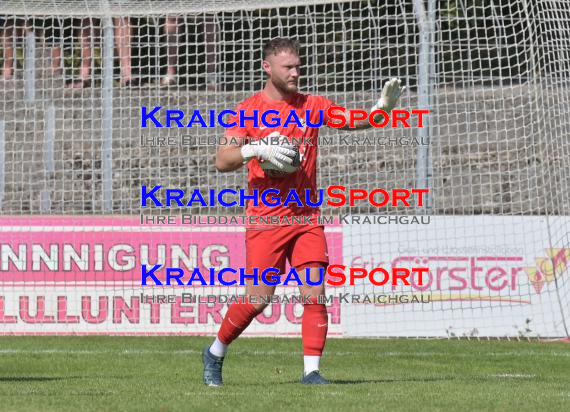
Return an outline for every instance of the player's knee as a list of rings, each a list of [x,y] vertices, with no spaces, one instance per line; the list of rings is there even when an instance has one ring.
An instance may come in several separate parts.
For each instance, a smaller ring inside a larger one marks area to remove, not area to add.
[[[253,308],[254,307],[258,314],[262,312],[268,305],[269,304],[265,302],[261,302],[259,303],[252,303]]]
[[[304,285],[299,287],[299,292],[302,296],[309,297],[313,297],[315,298],[319,296],[324,296],[325,294],[325,289],[324,285],[318,285],[312,286],[308,285]]]
[[[324,285],[312,286],[304,285],[300,287],[299,286],[299,291],[300,295],[305,296],[305,300],[306,302],[308,297],[315,298],[315,299],[319,296],[324,296],[325,294],[325,290]]]
[[[301,295],[311,295],[313,296],[324,295],[325,291],[325,276],[328,264],[325,262],[312,261],[314,262],[309,262],[299,265],[296,269],[298,273],[302,273],[304,277],[307,276],[306,270],[310,269],[309,276],[310,282],[305,282],[299,287]]]
[[[319,309],[324,308],[326,311],[326,304],[325,306],[326,299],[324,295],[322,294],[314,294],[310,295],[305,295],[303,301],[303,306],[305,307],[310,306],[315,307],[319,307]]]
[[[270,295],[266,296],[260,295],[250,295],[246,297],[240,297],[238,300],[238,304],[246,304],[254,310],[256,316],[263,311],[267,306],[270,302]]]

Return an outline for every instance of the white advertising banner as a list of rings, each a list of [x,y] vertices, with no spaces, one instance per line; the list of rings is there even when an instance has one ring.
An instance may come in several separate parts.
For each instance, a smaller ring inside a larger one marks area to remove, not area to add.
[[[343,225],[344,264],[348,267],[375,268],[428,268],[420,284],[419,271],[411,273],[409,286],[404,284],[376,286],[367,279],[358,279],[353,286],[344,286],[344,292],[351,294],[342,305],[344,336],[429,336],[444,337],[469,336],[559,337],[567,334],[564,319],[569,317],[570,294],[568,233],[553,228],[553,222],[559,228],[569,228],[570,217],[552,217],[549,228],[544,217],[458,216],[432,216],[429,224]]]
[[[411,273],[408,286],[399,280],[397,284],[373,285],[369,277],[338,287],[327,287],[327,302],[329,313],[329,336],[404,337],[429,336],[443,337],[470,336],[557,337],[566,336],[570,297],[568,232],[570,217],[552,217],[549,225],[544,217],[456,216],[431,216],[428,224],[419,224],[406,219],[378,220],[376,224],[367,224],[363,218],[327,228],[330,263],[358,269],[408,269]],[[3,218],[0,233],[0,334],[215,334],[229,303],[218,301],[185,301],[183,296],[235,295],[243,291],[237,287],[141,286],[141,263],[176,267],[220,270],[225,267],[242,267],[245,263],[243,228],[224,226],[189,228],[170,227],[144,228],[136,220],[117,217],[79,217],[31,218]],[[303,305],[298,302],[272,303],[245,332],[252,336],[300,336]],[[295,294],[298,288],[278,287],[279,296]],[[417,268],[426,268],[421,281]],[[164,282],[164,270],[156,274]],[[174,301],[158,301],[163,296]]]

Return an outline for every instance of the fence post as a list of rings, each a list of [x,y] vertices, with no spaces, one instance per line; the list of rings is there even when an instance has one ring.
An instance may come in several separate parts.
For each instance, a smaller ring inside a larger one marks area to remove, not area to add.
[[[35,90],[36,68],[36,53],[35,34],[33,29],[26,26],[24,68],[24,98],[26,103],[33,103],[35,99]]]
[[[107,213],[111,213],[113,209],[113,161],[112,157],[113,137],[113,74],[114,52],[114,43],[113,22],[110,16],[102,18],[103,22],[102,79],[102,149],[101,153],[102,163],[102,204],[103,212]]]
[[[420,46],[418,66],[418,109],[423,110],[430,110],[430,114],[423,118],[423,128],[417,128],[417,137],[420,143],[417,147],[416,154],[416,179],[415,188],[429,189],[433,190],[433,184],[431,150],[431,132],[432,128],[431,115],[431,100],[433,96],[433,86],[431,83],[434,78],[434,52],[435,14],[436,0],[428,0],[428,10],[427,15],[424,4],[424,0],[415,0],[415,8],[416,16],[420,30]],[[419,208],[416,204],[416,212],[419,214],[431,214],[433,201],[433,193],[430,192],[424,199],[424,206]]]

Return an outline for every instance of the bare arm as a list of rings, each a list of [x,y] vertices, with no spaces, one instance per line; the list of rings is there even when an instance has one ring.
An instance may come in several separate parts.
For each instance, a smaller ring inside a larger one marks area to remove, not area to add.
[[[238,169],[252,159],[257,158],[272,163],[279,170],[285,170],[287,166],[291,165],[296,154],[292,146],[285,144],[278,145],[256,144],[249,143],[247,144],[231,144],[224,146],[218,146],[217,153],[215,161],[215,165],[218,171],[223,172],[230,172]],[[239,138],[240,142],[243,142],[243,139]],[[278,135],[278,132],[273,132]]]
[[[382,110],[389,113],[393,110],[397,103],[400,96],[406,88],[401,86],[401,79],[390,79],[384,86],[380,98],[374,106],[370,110],[366,111],[367,114],[365,119],[361,120],[354,120],[354,127],[350,127],[350,111],[346,110],[344,111],[345,124],[337,130],[363,130],[373,127],[368,118],[371,112],[378,110]],[[374,121],[377,123],[381,123],[383,119],[383,115],[379,113],[374,116]]]
[[[244,159],[241,152],[241,145],[228,145],[224,146],[218,146],[216,155],[215,160],[215,165],[216,169],[220,172],[229,172],[237,170],[242,167],[245,163]]]
[[[350,131],[368,129],[372,127],[371,123],[369,122],[368,117],[372,110],[367,112],[366,119],[362,120],[354,120],[354,127],[350,127],[350,111],[346,110],[344,114],[345,124],[337,130],[352,130]],[[374,121],[380,121],[377,119],[381,118],[381,114],[374,117]]]

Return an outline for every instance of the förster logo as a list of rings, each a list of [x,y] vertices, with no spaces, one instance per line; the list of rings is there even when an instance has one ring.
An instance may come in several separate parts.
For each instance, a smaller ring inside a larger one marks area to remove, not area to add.
[[[534,266],[527,267],[522,265],[525,258],[521,256],[471,256],[467,255],[451,256],[438,255],[420,256],[415,255],[399,256],[392,260],[391,265],[404,268],[412,265],[429,267],[423,286],[416,283],[413,270],[410,279],[410,287],[401,289],[402,296],[415,296],[417,292],[431,292],[431,301],[485,301],[503,303],[507,302],[525,304],[531,304],[525,288],[530,283],[537,294],[541,294],[547,285],[562,277],[570,267],[570,248],[545,248],[545,255],[536,257]],[[363,262],[362,257],[358,256],[353,262],[354,266],[362,265],[366,266],[369,262]],[[398,287],[392,287],[392,291],[396,291]],[[528,279],[528,284],[524,277]]]
[[[545,249],[547,257],[537,257],[535,260],[537,266],[531,267],[525,267],[524,269],[528,276],[530,281],[537,293],[541,293],[543,288],[546,283],[550,283],[554,281],[556,276],[560,277],[563,272],[567,269],[570,262],[570,248],[550,248]]]

